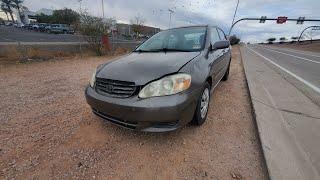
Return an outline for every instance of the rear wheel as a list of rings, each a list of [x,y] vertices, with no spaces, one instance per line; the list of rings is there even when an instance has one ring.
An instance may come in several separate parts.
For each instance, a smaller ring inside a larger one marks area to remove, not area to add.
[[[192,124],[199,126],[203,124],[205,121],[207,117],[209,107],[210,99],[210,86],[208,82],[207,81],[200,96],[198,102],[194,116],[192,122]]]

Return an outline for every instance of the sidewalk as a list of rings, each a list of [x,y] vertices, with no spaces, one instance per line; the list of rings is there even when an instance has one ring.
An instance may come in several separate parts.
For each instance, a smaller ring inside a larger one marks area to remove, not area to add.
[[[267,65],[268,62],[242,45],[241,50],[246,77],[248,84],[261,142],[269,173],[271,179],[320,179],[319,173],[320,169],[320,108],[316,105],[295,87],[287,81],[273,69],[272,65]]]

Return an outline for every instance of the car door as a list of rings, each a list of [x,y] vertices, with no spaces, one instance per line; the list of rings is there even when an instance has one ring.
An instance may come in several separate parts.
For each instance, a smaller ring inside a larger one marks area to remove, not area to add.
[[[222,50],[221,51],[223,58],[223,59],[221,64],[223,68],[223,72],[225,72],[228,67],[228,66],[230,62],[231,57],[231,53],[230,48],[226,48]],[[217,29],[219,34],[220,40],[227,40],[225,33],[220,29],[219,28]]]
[[[209,52],[209,57],[211,72],[210,71],[212,78],[213,82],[213,86],[215,86],[220,80],[222,78],[221,73],[223,66],[221,63],[222,63],[223,59],[223,55],[222,50],[214,50]],[[210,42],[213,47],[214,43],[220,41],[220,38],[217,29],[213,27],[214,28],[210,28]]]

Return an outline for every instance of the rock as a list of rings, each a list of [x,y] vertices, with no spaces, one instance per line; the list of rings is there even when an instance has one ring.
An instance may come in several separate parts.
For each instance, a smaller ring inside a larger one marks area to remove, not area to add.
[[[243,178],[242,177],[241,174],[230,172],[232,173],[230,173],[232,178],[235,179],[239,180]]]

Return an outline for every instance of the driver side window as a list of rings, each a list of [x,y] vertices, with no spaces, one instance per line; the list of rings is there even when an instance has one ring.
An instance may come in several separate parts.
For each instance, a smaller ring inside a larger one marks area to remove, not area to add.
[[[211,44],[212,46],[215,42],[220,41],[220,38],[216,28],[212,28],[211,31]]]

